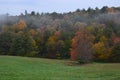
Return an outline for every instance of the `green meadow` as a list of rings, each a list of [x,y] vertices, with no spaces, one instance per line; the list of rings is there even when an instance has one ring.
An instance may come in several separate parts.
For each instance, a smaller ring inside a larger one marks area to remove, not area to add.
[[[71,61],[67,60],[55,60],[51,59],[33,58],[22,57],[4,56],[0,56],[0,80],[120,80],[120,64],[118,63],[94,63],[82,65],[70,65]]]

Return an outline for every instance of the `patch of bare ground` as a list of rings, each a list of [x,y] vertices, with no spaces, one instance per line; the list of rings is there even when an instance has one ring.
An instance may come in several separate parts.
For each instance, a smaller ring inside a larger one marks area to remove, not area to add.
[[[68,66],[86,66],[90,64],[91,63],[80,63],[76,61],[71,61],[63,63]]]

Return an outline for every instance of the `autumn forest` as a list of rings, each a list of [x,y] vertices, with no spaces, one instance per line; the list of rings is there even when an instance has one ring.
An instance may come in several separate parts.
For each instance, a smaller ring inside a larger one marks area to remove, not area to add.
[[[26,9],[25,12],[20,14],[21,15],[12,16],[8,14],[0,16],[0,55],[24,56],[31,57],[43,58],[58,59],[68,59],[77,61],[81,63],[92,62],[120,62],[120,7],[110,7],[104,6],[104,7],[100,9],[96,7],[95,9],[89,8],[87,10],[83,9],[82,10],[78,9],[76,11],[65,13],[55,13],[57,12],[49,13],[40,13],[33,11],[29,14]]]

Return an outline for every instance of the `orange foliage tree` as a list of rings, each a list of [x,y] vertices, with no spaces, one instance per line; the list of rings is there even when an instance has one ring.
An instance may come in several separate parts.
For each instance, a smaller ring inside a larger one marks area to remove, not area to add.
[[[86,31],[86,30],[84,27],[82,28],[76,32],[76,33],[73,39],[72,45],[71,56],[71,60],[76,60],[88,62],[92,60],[92,40],[91,42],[92,35]]]
[[[47,53],[47,57],[52,58],[61,58],[62,55],[65,47],[65,45],[64,41],[60,39],[60,35],[61,35],[60,31],[56,31],[53,36],[50,36],[46,44],[48,55]]]
[[[98,43],[94,44],[93,49],[94,47],[94,52],[95,60],[103,60],[101,61],[105,60],[104,61],[109,59],[109,58],[111,54],[111,49],[113,48],[108,48],[107,43],[107,38],[104,36],[103,35],[100,39],[100,41]]]

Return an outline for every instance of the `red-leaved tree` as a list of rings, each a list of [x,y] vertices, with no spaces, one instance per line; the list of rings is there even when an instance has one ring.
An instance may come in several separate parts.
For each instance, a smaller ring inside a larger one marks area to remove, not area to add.
[[[82,28],[76,32],[76,33],[73,39],[72,46],[71,56],[71,60],[76,60],[88,62],[92,60],[92,44],[93,36],[89,33],[87,31],[84,27]]]

